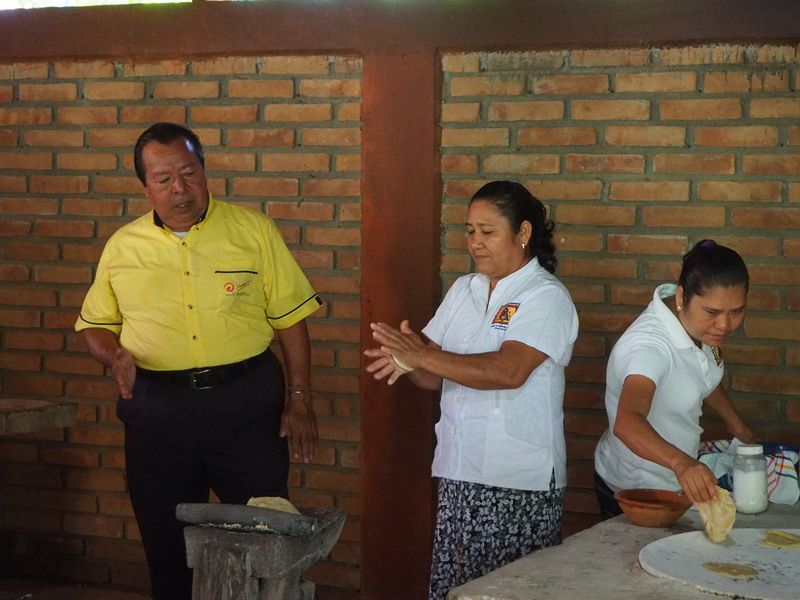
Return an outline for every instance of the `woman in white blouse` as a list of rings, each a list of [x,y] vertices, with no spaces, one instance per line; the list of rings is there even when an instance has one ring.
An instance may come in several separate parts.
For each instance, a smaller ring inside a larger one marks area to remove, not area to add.
[[[438,442],[431,473],[440,481],[429,600],[443,600],[451,589],[534,550],[559,543],[566,479],[566,454],[563,429],[564,370],[569,361],[578,330],[577,312],[564,285],[553,274],[556,264],[552,221],[546,218],[545,207],[520,184],[509,181],[497,181],[484,185],[470,201],[466,225],[469,251],[478,272],[459,277],[422,333],[428,338],[427,344],[403,321],[398,329],[383,323],[372,323],[373,337],[381,346],[364,352],[374,360],[366,370],[391,384],[405,374],[420,388],[441,391],[441,418],[435,427]]]

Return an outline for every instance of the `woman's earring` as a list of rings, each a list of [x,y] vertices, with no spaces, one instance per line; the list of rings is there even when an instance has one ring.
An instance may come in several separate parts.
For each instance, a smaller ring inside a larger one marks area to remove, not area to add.
[[[681,311],[682,310],[682,306],[679,305],[675,308],[677,308],[677,311]]]
[[[521,245],[522,249],[524,250],[526,246],[526,243],[523,242]]]

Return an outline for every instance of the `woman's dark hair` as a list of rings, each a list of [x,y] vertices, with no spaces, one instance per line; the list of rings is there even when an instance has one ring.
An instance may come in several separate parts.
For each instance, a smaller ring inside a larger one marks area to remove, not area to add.
[[[744,286],[746,293],[749,289],[749,276],[747,268],[741,256],[735,251],[729,248],[718,244],[712,240],[701,240],[684,256],[678,283],[683,289],[683,302],[687,305],[694,295],[702,296],[713,287],[731,287]]]
[[[160,122],[153,125],[140,135],[135,145],[134,152],[134,163],[136,174],[141,183],[146,186],[146,173],[142,158],[142,153],[145,146],[153,141],[166,145],[177,139],[182,138],[187,141],[204,169],[204,151],[201,142],[195,133],[186,127],[174,123]]]
[[[554,222],[546,217],[546,210],[543,204],[537,199],[522,185],[514,181],[492,181],[481,187],[471,198],[470,204],[478,200],[491,202],[509,223],[514,234],[519,233],[523,221],[530,221],[533,230],[530,241],[524,249],[528,256],[537,258],[540,265],[551,273],[555,272],[557,261],[555,254],[556,249],[553,240]]]

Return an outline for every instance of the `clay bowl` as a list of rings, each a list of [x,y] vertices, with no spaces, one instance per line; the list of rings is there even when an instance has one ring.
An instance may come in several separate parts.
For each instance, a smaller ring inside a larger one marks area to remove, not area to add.
[[[637,525],[647,527],[666,527],[678,520],[692,504],[685,495],[672,491],[653,489],[629,489],[616,492],[614,496],[620,506],[631,522]]]

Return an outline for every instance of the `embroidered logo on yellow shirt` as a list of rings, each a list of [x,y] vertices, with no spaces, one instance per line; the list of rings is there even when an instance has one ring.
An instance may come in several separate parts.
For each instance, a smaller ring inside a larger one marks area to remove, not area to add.
[[[252,283],[252,280],[249,280],[239,284],[229,281],[224,284],[224,288],[226,295],[231,296],[236,296],[249,295],[249,291],[245,289]]]
[[[491,327],[495,329],[506,330],[511,319],[519,307],[519,303],[507,303],[499,308],[492,321]]]

